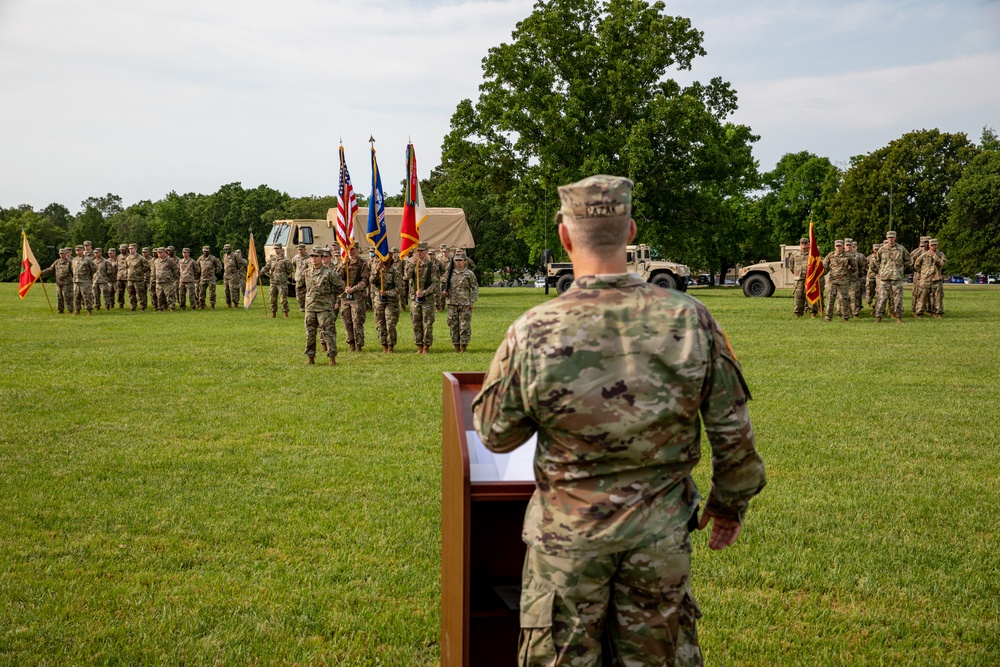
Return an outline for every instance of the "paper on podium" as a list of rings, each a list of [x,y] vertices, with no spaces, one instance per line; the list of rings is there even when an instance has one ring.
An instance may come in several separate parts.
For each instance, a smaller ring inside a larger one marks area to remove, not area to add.
[[[533,464],[537,441],[537,434],[533,434],[525,443],[509,453],[493,453],[485,447],[475,430],[467,430],[466,436],[469,446],[470,482],[511,481],[535,481]]]

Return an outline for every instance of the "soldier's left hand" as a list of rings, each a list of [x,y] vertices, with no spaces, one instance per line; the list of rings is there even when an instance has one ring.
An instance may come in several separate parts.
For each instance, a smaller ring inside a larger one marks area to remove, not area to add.
[[[735,520],[714,516],[708,512],[704,512],[699,523],[698,529],[702,530],[712,521],[712,527],[709,542],[709,548],[713,550],[720,550],[732,545],[736,540],[741,531],[741,523]]]

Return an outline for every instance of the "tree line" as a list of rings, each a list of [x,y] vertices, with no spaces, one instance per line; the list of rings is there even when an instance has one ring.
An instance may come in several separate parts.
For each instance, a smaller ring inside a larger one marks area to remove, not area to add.
[[[666,15],[663,2],[608,0],[551,0],[537,3],[531,15],[518,23],[510,41],[488,50],[478,99],[459,102],[442,145],[442,161],[421,184],[427,205],[463,207],[476,241],[475,257],[480,281],[490,284],[494,270],[536,270],[546,248],[561,253],[553,219],[559,207],[556,187],[598,172],[624,175],[635,181],[633,214],[639,224],[638,242],[649,244],[658,256],[684,262],[696,270],[722,274],[737,264],[778,257],[778,245],[798,242],[812,219],[822,248],[832,250],[834,238],[853,237],[862,247],[881,240],[891,224],[902,244],[912,249],[922,235],[937,236],[955,272],[1000,272],[1000,141],[992,128],[985,127],[977,145],[966,134],[916,129],[842,167],[807,151],[785,154],[770,172],[760,172],[751,147],[760,138],[748,127],[728,120],[739,106],[736,90],[719,78],[682,86],[667,75],[672,69],[687,70],[704,53],[703,36],[686,18]],[[103,246],[127,242],[151,245],[246,247],[249,231],[263,239],[276,218],[325,218],[336,196],[293,197],[263,185],[251,190],[232,182],[211,195],[170,193],[157,202],[143,201],[126,207],[117,195],[88,198],[76,216],[59,203],[37,210],[28,205],[0,210],[0,280],[16,280],[20,258],[19,231],[24,228],[41,261],[52,254],[38,250],[90,241]],[[401,205],[401,194],[386,198],[386,206]]]

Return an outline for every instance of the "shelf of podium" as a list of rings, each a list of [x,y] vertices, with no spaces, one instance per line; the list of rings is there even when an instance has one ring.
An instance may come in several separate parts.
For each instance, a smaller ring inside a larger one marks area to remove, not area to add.
[[[442,430],[442,542],[441,667],[510,667],[516,664],[519,612],[509,607],[492,587],[497,586],[519,586],[525,551],[521,533],[525,510],[535,488],[534,481],[475,482],[470,479],[469,448],[465,433],[472,428],[471,404],[482,387],[483,373],[445,373],[443,381]]]

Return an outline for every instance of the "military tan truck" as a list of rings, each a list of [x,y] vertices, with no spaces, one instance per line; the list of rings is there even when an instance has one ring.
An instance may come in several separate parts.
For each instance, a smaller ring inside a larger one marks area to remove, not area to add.
[[[781,245],[781,260],[769,262],[764,260],[748,266],[742,267],[738,270],[738,284],[742,287],[745,297],[771,297],[777,288],[793,288],[795,280],[789,267],[789,259],[792,254],[799,252],[799,245],[795,245]]]
[[[337,247],[335,231],[337,208],[330,208],[326,219],[275,220],[264,246],[264,262],[274,256],[274,245],[280,243],[285,249],[286,258],[295,253],[297,244],[303,243],[310,247],[314,245]],[[464,246],[468,248],[475,248],[475,242],[462,208],[427,208],[428,217],[421,225],[419,230],[421,241],[426,241],[434,249],[444,242],[450,247]],[[400,231],[403,207],[388,207],[384,209],[389,247],[400,247]],[[354,220],[354,239],[366,256],[370,245],[366,237],[368,210],[358,210]]]
[[[689,267],[678,263],[651,259],[649,245],[642,244],[626,246],[626,258],[628,271],[638,273],[649,283],[665,288],[686,291],[691,274]],[[559,263],[551,262],[547,266],[547,281],[549,286],[554,287],[559,294],[565,292],[573,282],[573,263],[565,262]]]

